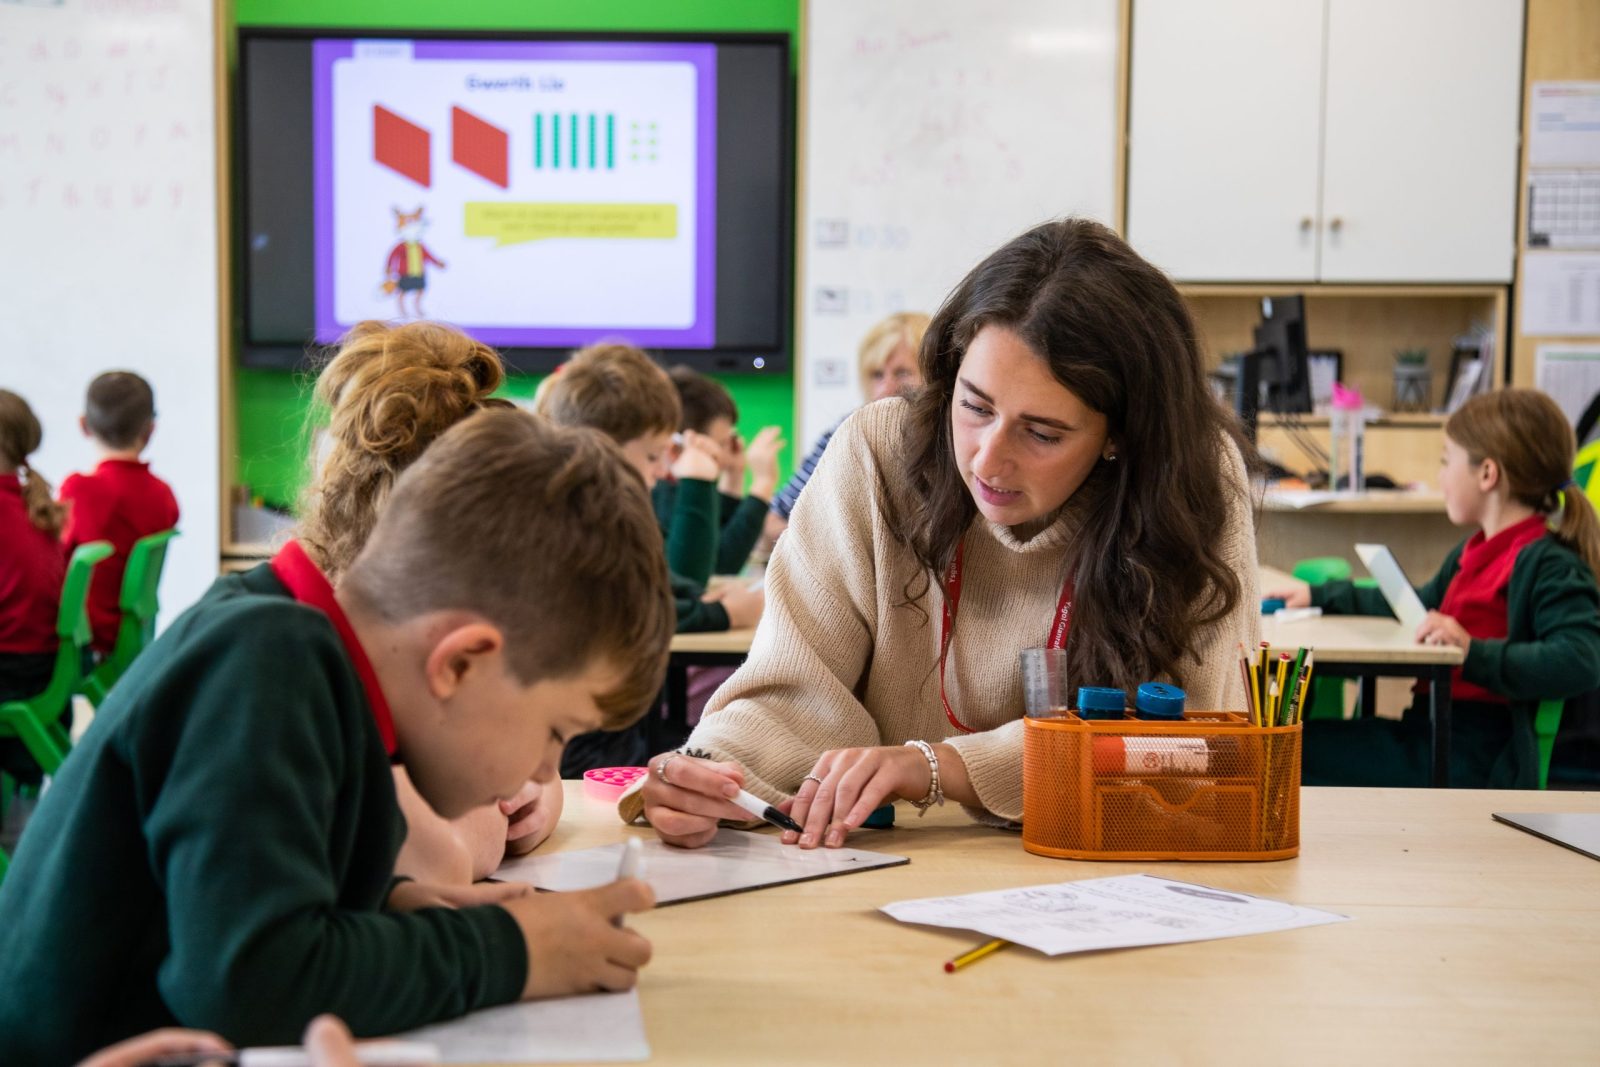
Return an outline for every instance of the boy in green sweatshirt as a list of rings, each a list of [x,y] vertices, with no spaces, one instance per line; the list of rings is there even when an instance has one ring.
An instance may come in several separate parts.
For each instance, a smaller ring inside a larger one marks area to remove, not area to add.
[[[390,763],[403,763],[424,799],[446,818],[513,793],[530,777],[546,773],[575,733],[634,722],[661,685],[674,618],[660,540],[645,489],[614,446],[594,434],[551,427],[517,410],[476,413],[441,437],[400,479],[368,543],[335,591],[295,542],[253,572],[221,579],[132,665],[40,803],[0,892],[0,1063],[66,1063],[137,1032],[174,1024],[209,1029],[240,1045],[291,1042],[318,1012],[340,1014],[359,1035],[387,1034],[512,1000],[632,986],[650,946],[612,919],[653,903],[647,886],[632,880],[585,893],[533,895],[505,885],[444,889],[391,879],[403,832]]]

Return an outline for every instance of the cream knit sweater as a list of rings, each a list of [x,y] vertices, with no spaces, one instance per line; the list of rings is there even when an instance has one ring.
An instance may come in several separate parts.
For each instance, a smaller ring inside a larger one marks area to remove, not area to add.
[[[962,598],[949,654],[946,690],[955,715],[977,733],[961,734],[947,721],[940,698],[937,662],[942,591],[935,580],[916,608],[898,603],[918,564],[891,535],[876,494],[880,469],[891,487],[898,486],[906,404],[895,400],[869,404],[836,431],[766,571],[767,604],[746,662],[713,696],[685,748],[742,765],[749,791],[773,803],[794,793],[821,753],[830,749],[902,744],[911,739],[948,742],[960,753],[984,810],[971,812],[985,821],[1018,821],[1022,815],[1020,649],[1044,644],[1063,584],[1064,550],[1081,522],[1070,501],[1054,524],[1026,541],[978,516],[966,536]],[[1232,615],[1198,633],[1199,663],[1183,671],[1190,709],[1243,709],[1236,643],[1242,638],[1255,648],[1259,627],[1255,540],[1247,494],[1242,492],[1230,516],[1222,553],[1241,578],[1241,594]],[[1237,449],[1229,445],[1218,449],[1231,481],[1246,478]],[[635,791],[622,799],[618,813],[631,822],[643,806]],[[1099,684],[1095,679],[1072,679],[1072,686]]]

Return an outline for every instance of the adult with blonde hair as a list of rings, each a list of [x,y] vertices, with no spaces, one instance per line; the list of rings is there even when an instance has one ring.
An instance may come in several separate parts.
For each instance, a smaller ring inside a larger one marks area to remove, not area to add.
[[[691,848],[709,841],[721,819],[745,818],[726,798],[738,786],[786,808],[803,827],[801,847],[837,846],[881,804],[903,798],[921,809],[952,799],[986,822],[1010,823],[1022,818],[1022,689],[1017,665],[1020,649],[1046,644],[1065,649],[1072,684],[1132,688],[1150,679],[1177,682],[1195,709],[1243,707],[1235,647],[1259,627],[1250,500],[1236,421],[1211,397],[1192,319],[1172,282],[1102,225],[1072,218],[1035,227],[989,255],[955,288],[929,326],[919,354],[924,386],[910,397],[866,405],[839,428],[767,571],[768,607],[744,667],[716,694],[683,750],[655,756],[644,786],[621,801],[624,818],[643,814],[666,841]]]
[[[1478,530],[1446,557],[1438,573],[1416,591],[1429,612],[1415,635],[1418,642],[1462,648],[1466,657],[1452,679],[1450,784],[1490,788],[1537,786],[1537,756],[1532,721],[1537,702],[1574,696],[1600,686],[1600,595],[1594,576],[1600,569],[1600,522],[1588,498],[1571,481],[1576,439],[1563,411],[1548,395],[1533,389],[1502,389],[1473,397],[1447,419],[1439,478],[1451,522]],[[1303,779],[1307,784],[1423,786],[1430,782],[1430,732],[1427,695],[1420,695],[1399,720],[1378,717],[1306,722],[1303,752]],[[1278,590],[1292,606],[1319,605],[1328,613],[1392,615],[1380,592],[1343,581]]]
[[[903,311],[891,314],[874,325],[863,338],[858,348],[858,370],[862,393],[868,403],[911,392],[922,384],[917,354],[930,321],[929,316],[921,312]],[[842,420],[824,432],[796,469],[790,480],[772,501],[763,532],[768,541],[775,540],[787,527],[794,507]]]

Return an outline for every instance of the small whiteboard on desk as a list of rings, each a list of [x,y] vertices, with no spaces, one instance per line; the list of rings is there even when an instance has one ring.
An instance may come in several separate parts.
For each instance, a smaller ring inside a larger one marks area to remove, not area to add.
[[[801,348],[797,365],[802,405],[801,455],[827,427],[861,402],[855,364],[859,339],[882,316],[905,309],[932,313],[957,282],[988,253],[1040,221],[1072,213],[1114,224],[1119,21],[1117,0],[1015,0],[986,4],[962,0],[814,0],[806,6],[798,243],[802,265],[797,303]]]
[[[641,877],[653,888],[658,906],[710,898],[750,890],[848,874],[911,862],[905,857],[850,848],[803,849],[781,843],[775,834],[722,828],[707,846],[686,850],[652,839],[643,841]],[[562,892],[591,888],[616,879],[623,843],[587,849],[536,855],[505,862],[494,874],[498,880],[526,882],[541,890]]]

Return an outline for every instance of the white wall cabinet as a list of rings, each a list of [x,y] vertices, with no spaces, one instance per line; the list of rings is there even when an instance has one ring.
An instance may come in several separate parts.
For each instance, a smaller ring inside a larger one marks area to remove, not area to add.
[[[1513,268],[1523,8],[1519,0],[1243,0],[1136,0],[1133,11],[1127,234],[1136,249],[1180,280],[1275,282],[1509,282]]]

